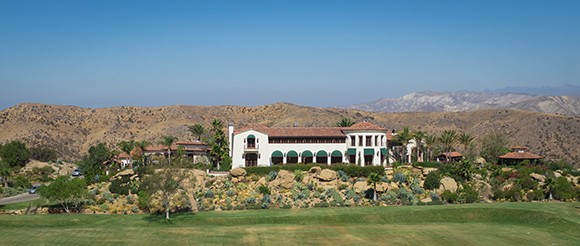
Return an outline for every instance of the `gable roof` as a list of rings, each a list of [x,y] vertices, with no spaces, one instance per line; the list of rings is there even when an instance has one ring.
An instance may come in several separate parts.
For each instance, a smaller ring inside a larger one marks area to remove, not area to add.
[[[511,152],[504,155],[497,157],[501,159],[506,159],[527,160],[541,159],[544,157],[539,155],[538,155],[527,152]]]

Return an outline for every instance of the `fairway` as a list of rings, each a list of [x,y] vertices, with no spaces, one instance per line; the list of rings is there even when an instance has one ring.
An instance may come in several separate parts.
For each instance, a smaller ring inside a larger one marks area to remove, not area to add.
[[[580,240],[580,203],[498,203],[488,204],[426,206],[408,206],[316,209],[235,211],[221,212],[205,212],[177,215],[168,224],[157,216],[139,215],[47,215],[25,216],[0,216],[0,237],[3,245],[171,245],[241,245],[351,245],[355,244],[370,245],[571,245],[577,245]]]

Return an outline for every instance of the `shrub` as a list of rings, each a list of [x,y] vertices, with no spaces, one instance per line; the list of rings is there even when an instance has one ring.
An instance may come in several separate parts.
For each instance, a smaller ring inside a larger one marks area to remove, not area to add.
[[[527,190],[533,190],[537,188],[538,184],[538,182],[530,177],[528,173],[526,172],[522,172],[518,174],[518,175],[516,182],[522,189]]]
[[[405,189],[399,189],[398,192],[398,197],[403,205],[412,205],[415,199],[415,198],[414,194],[410,192]]]
[[[367,177],[370,173],[375,172],[380,174],[384,173],[384,168],[381,166],[366,166],[364,167],[355,165],[343,164],[334,165],[330,166],[322,164],[298,164],[294,165],[278,165],[266,167],[246,167],[247,175],[255,174],[261,176],[269,175],[271,171],[287,170],[293,172],[297,170],[304,171],[308,171],[311,167],[318,166],[322,168],[328,169],[336,171],[343,171],[347,176],[352,177]]]
[[[562,200],[569,200],[577,197],[576,190],[573,184],[570,182],[564,177],[558,177],[555,181],[553,189],[553,196],[555,199]]]
[[[458,194],[454,192],[448,191],[450,190],[445,190],[441,195],[441,199],[445,202],[450,204],[455,203],[458,201]]]
[[[338,188],[340,190],[344,190],[349,187],[347,186],[349,185],[342,183],[344,184],[340,184]]]
[[[44,147],[36,147],[30,149],[30,158],[36,160],[46,162],[53,161],[57,161],[57,152],[52,149]]]
[[[544,191],[540,189],[535,189],[537,190],[529,191],[526,195],[526,197],[528,201],[539,201],[543,200],[545,196]]]
[[[398,194],[393,191],[387,191],[387,192],[382,195],[381,195],[379,199],[389,205],[395,205],[397,202]]]
[[[209,189],[204,193],[204,197],[207,198],[214,198],[214,196],[215,196],[213,191],[210,189]]]
[[[426,175],[424,184],[424,188],[430,190],[438,189],[440,187],[441,183],[441,177],[439,172],[437,171],[433,171]]]
[[[268,186],[264,185],[260,185],[258,188],[258,192],[261,194],[266,195],[270,195],[270,190]]]
[[[505,192],[505,198],[510,200],[511,201],[522,201],[523,196],[521,187],[518,185],[513,185],[511,188],[506,191]]]
[[[276,179],[278,172],[274,170],[270,171],[267,177],[267,181],[269,182],[274,180],[275,179]]]
[[[112,193],[116,194],[129,195],[129,191],[131,187],[130,182],[130,177],[128,176],[121,176],[122,178],[111,181],[111,185],[109,187],[109,191]]]
[[[458,199],[460,203],[473,203],[479,201],[479,194],[471,185],[467,185],[467,183],[461,191],[460,191]]]
[[[226,190],[226,194],[228,197],[232,197],[236,195],[236,191],[231,189],[227,191]]]
[[[297,182],[301,182],[303,180],[305,173],[304,171],[298,170],[294,170],[295,180]]]
[[[407,181],[407,177],[404,173],[400,172],[396,172],[393,176],[393,180],[396,182],[401,183],[403,183]]]

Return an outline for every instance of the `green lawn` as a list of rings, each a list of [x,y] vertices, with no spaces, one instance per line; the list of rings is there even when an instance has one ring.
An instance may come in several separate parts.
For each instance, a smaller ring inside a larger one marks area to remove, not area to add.
[[[580,245],[580,203],[498,203],[461,205],[342,208],[283,210],[265,210],[222,212],[203,212],[177,216],[168,223],[156,216],[138,215],[47,215],[25,216],[0,216],[0,236],[2,245],[75,245],[103,244],[120,245],[201,245],[212,244],[235,245],[379,245],[525,245]]]

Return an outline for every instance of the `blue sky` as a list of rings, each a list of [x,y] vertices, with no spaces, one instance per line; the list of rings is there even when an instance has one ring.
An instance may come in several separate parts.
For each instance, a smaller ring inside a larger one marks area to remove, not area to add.
[[[182,105],[257,105],[284,102],[313,106],[342,106],[371,101],[384,97],[398,97],[411,92],[428,90],[445,91],[494,89],[511,86],[542,87],[547,85],[580,84],[580,1],[343,1],[130,1],[0,0],[0,109],[24,102],[100,107],[127,105],[145,106]]]

